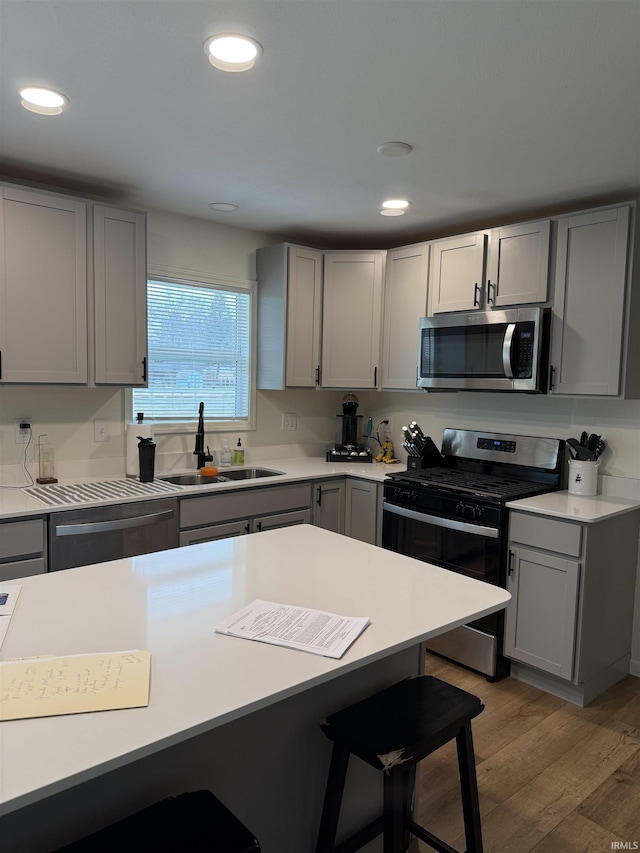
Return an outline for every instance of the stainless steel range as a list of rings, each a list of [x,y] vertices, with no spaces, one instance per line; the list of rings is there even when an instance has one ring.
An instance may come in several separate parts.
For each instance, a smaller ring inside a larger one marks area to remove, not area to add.
[[[506,588],[508,568],[508,501],[559,489],[562,483],[564,468],[564,440],[454,429],[444,429],[440,460],[435,460],[432,452],[421,467],[414,457],[408,471],[390,474],[384,485],[382,547]],[[509,661],[503,655],[504,610],[444,634],[427,643],[429,649],[483,673],[491,680],[497,680],[509,674]]]

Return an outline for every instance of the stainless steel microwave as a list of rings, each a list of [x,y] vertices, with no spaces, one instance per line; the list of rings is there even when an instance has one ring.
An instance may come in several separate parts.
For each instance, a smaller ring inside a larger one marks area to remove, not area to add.
[[[500,311],[446,314],[421,319],[419,330],[419,356],[417,386],[424,389],[443,390],[506,391],[533,393],[547,393],[551,308],[527,307]]]

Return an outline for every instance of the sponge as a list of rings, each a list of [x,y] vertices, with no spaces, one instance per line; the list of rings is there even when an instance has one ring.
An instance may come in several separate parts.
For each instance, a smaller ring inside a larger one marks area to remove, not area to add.
[[[207,466],[200,469],[200,474],[203,476],[215,477],[218,473],[218,467]]]

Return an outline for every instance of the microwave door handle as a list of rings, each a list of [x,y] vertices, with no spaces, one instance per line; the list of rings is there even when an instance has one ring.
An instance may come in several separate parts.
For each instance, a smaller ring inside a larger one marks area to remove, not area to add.
[[[507,326],[503,342],[502,357],[504,373],[507,378],[512,379],[513,377],[512,360],[512,351],[513,339],[516,328],[516,323],[509,323]]]

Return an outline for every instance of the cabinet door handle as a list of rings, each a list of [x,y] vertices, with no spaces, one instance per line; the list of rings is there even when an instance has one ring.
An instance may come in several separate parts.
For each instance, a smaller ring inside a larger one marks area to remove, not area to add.
[[[0,350],[0,379],[2,379],[2,353]]]
[[[245,526],[245,534],[249,534],[250,532],[250,524],[248,521],[247,524]]]
[[[258,522],[257,520],[256,525],[257,532],[261,532],[262,528],[262,524],[259,520]]]
[[[487,285],[487,303],[495,306],[495,298],[497,294],[497,289],[495,284],[488,280]],[[492,288],[494,293],[492,294]]]
[[[318,365],[315,370],[315,384],[318,385],[320,384],[320,366]]]
[[[376,365],[374,368],[374,379],[373,386],[376,387],[377,387],[377,375],[378,369]]]
[[[553,365],[550,365],[549,372],[549,392],[553,389],[555,384],[554,380],[555,376],[555,369]]]
[[[479,307],[480,305],[479,296],[480,298],[481,289],[477,282],[474,285],[474,297],[473,306],[475,307]]]
[[[317,506],[321,506],[322,487],[317,485],[316,490],[316,504]]]
[[[508,577],[512,576],[514,569],[514,555],[513,551],[509,550],[508,573]]]
[[[142,361],[143,371],[142,380],[145,384],[147,381],[147,357],[145,356]]]

